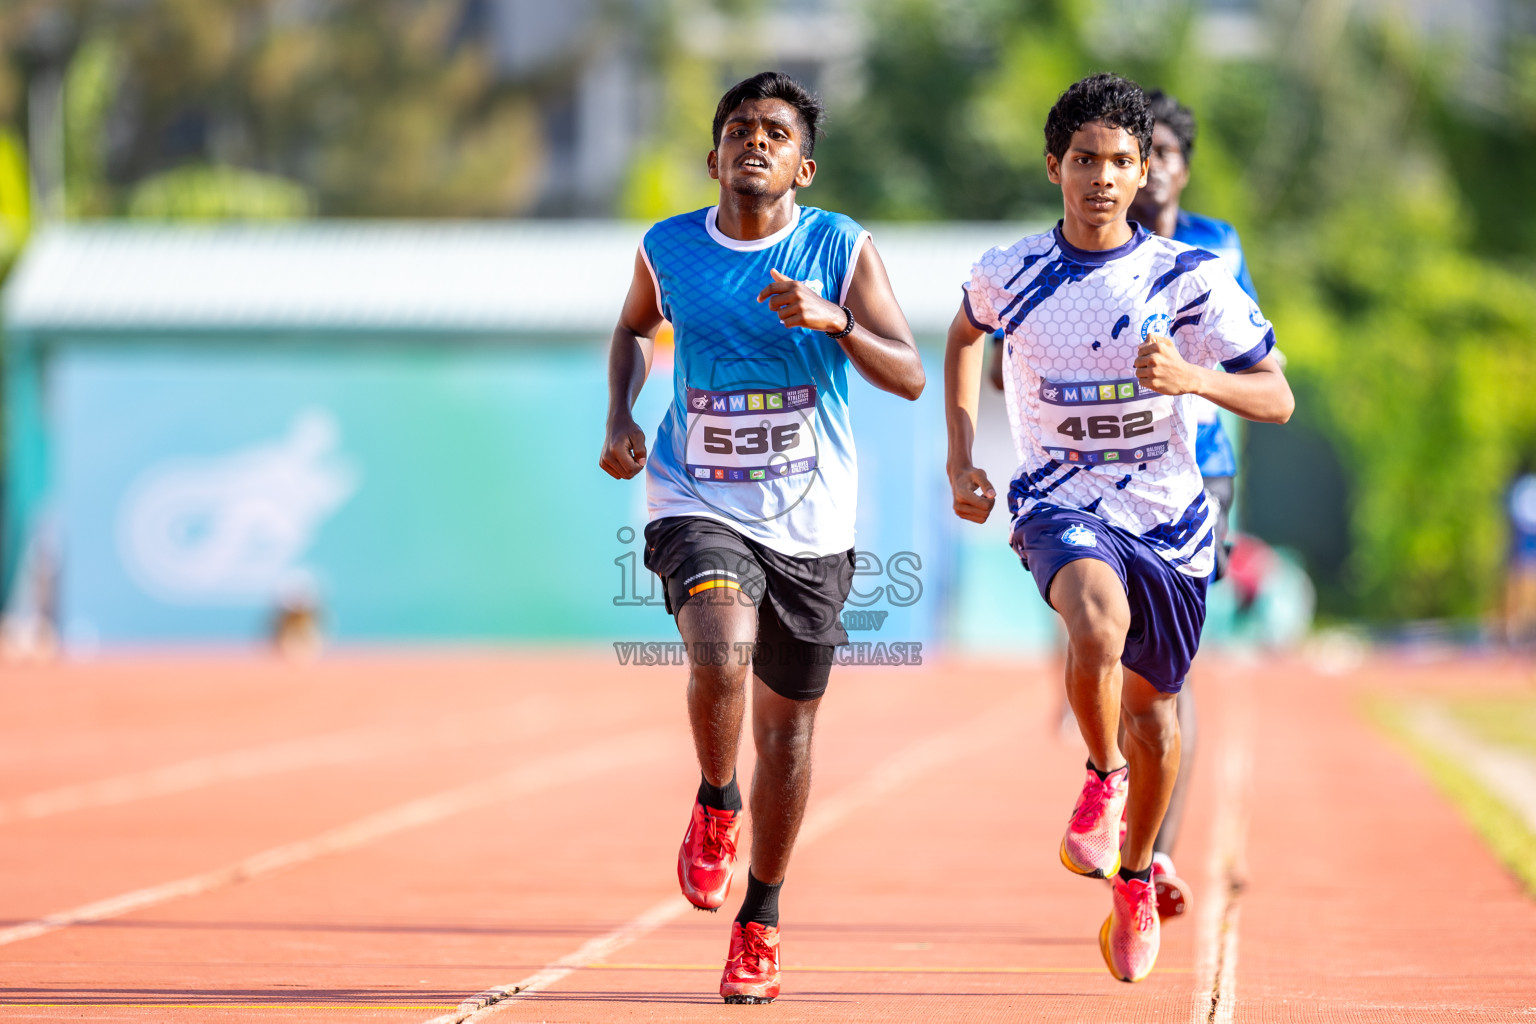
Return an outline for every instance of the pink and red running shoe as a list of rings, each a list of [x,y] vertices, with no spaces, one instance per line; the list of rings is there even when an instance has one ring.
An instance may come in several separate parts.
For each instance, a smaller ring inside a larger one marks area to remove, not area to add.
[[[1181,916],[1187,912],[1190,904],[1190,889],[1188,883],[1177,875],[1171,859],[1163,854],[1156,854],[1152,864],[1152,880],[1156,895],[1157,910],[1160,921],[1166,921]]]
[[[1155,890],[1152,883],[1134,879],[1127,881],[1117,877],[1112,881],[1112,911],[1101,927],[1099,939],[1102,955],[1111,973],[1123,982],[1139,982],[1150,974],[1155,964],[1160,944],[1160,928]]]
[[[733,922],[729,954],[720,985],[720,992],[726,1003],[769,1003],[780,993],[779,928],[753,922]]]
[[[1111,772],[1102,780],[1091,765],[1060,848],[1060,858],[1063,865],[1076,874],[1097,878],[1113,877],[1120,867],[1119,832],[1128,790],[1128,765]]]
[[[678,877],[683,895],[698,908],[713,911],[723,904],[728,894],[732,878],[738,840],[744,817],[743,812],[707,808],[696,800],[689,826],[680,849],[678,860]]]

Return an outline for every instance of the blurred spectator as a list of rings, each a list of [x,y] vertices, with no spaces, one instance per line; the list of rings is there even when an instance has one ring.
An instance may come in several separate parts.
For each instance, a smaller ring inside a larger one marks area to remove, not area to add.
[[[1507,504],[1511,534],[1509,561],[1505,582],[1501,624],[1504,641],[1511,645],[1524,645],[1536,640],[1536,473],[1524,472],[1516,480],[1510,491]]]

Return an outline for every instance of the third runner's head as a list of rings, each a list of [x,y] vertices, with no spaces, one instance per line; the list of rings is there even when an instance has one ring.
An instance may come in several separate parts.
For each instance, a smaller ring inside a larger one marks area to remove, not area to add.
[[[1158,89],[1147,94],[1155,124],[1151,147],[1147,183],[1138,196],[1132,214],[1134,218],[1145,206],[1144,225],[1151,229],[1150,217],[1163,208],[1179,206],[1182,192],[1189,182],[1189,161],[1197,131],[1194,115],[1175,98]]]
[[[1048,179],[1062,187],[1065,220],[1096,231],[1125,218],[1129,205],[1146,179],[1148,154],[1151,148],[1154,120],[1145,94],[1137,84],[1114,74],[1100,73],[1078,81],[1064,92],[1049,113],[1045,127]]]
[[[709,174],[725,189],[742,196],[777,199],[792,189],[811,185],[816,169],[812,154],[824,111],[818,98],[790,76],[777,72],[763,72],[734,85],[719,101],[713,124],[714,149],[708,155]]]

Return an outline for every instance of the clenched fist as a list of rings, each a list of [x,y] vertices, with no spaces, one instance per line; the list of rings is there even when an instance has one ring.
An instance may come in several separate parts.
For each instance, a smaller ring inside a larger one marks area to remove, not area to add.
[[[600,467],[611,476],[623,480],[631,479],[644,468],[647,454],[644,430],[630,417],[623,417],[610,424],[600,460]]]
[[[806,283],[794,280],[772,268],[772,282],[759,293],[757,302],[768,301],[770,307],[778,316],[785,327],[802,327],[833,334],[843,330],[847,325],[847,316],[839,305],[828,301]]]
[[[1197,368],[1185,360],[1169,337],[1151,334],[1140,347],[1134,364],[1137,378],[1143,386],[1160,394],[1173,396],[1196,392],[1199,382]]]
[[[985,523],[996,502],[996,493],[984,471],[973,466],[966,466],[953,471],[951,477],[954,511],[959,518],[978,523]]]

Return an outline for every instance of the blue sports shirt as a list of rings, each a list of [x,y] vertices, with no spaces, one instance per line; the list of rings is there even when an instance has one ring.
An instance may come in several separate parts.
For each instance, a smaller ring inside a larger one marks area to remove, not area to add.
[[[674,396],[659,428],[646,471],[649,517],[700,516],[722,521],[740,533],[782,553],[802,557],[840,553],[853,547],[857,484],[856,456],[848,406],[848,359],[839,342],[819,330],[784,327],[768,303],[756,301],[774,270],[817,289],[828,299],[843,305],[866,232],[848,216],[796,205],[792,223],[768,238],[746,242],[727,237],[716,228],[716,206],[660,221],[647,232],[640,251],[653,276],[659,309],[674,328]]]
[[[1257,303],[1257,296],[1236,229],[1224,221],[1192,213],[1180,209],[1173,238],[1177,241],[1214,253],[1222,259],[1243,291]],[[1202,476],[1210,477],[1236,475],[1236,450],[1223,426],[1215,406],[1208,402],[1201,402],[1198,423],[1197,458]]]

